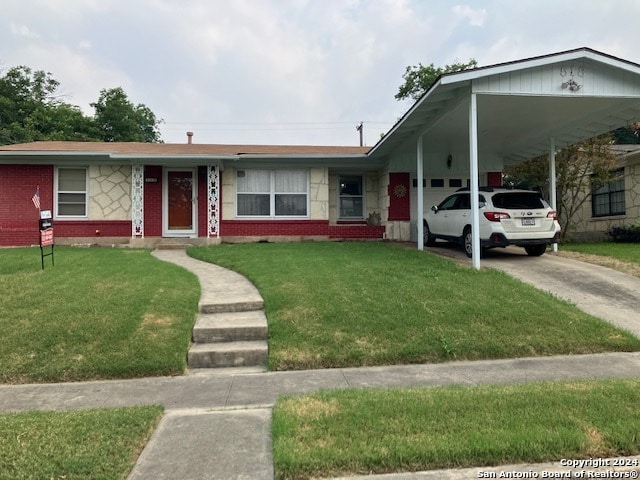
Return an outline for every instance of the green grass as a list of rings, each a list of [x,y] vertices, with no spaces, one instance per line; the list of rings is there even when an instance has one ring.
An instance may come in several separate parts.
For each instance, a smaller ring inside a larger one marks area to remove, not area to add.
[[[196,276],[176,266],[154,259],[148,250],[55,247],[55,267],[47,257],[45,270],[41,270],[39,248],[0,249],[0,328],[2,335],[0,346],[0,382],[9,383],[71,381],[181,374],[186,366],[186,357],[199,297],[199,285]]]
[[[34,412],[0,415],[0,478],[5,479],[106,479],[110,480],[126,478],[151,434],[162,416],[163,407],[137,407],[129,408],[67,412]]]
[[[252,280],[262,294],[269,323],[269,364],[274,370],[438,362],[454,359],[490,359],[562,354],[576,354],[612,351],[632,351],[640,349],[640,340],[553,297],[495,270],[476,271],[431,254],[384,243],[323,242],[317,243],[223,245],[188,249],[191,255],[238,271]]]
[[[602,256],[615,258],[621,261],[640,264],[640,244],[628,243],[600,242],[602,243],[565,243],[560,246],[560,250],[567,250],[585,254]]]
[[[452,387],[430,389],[350,390],[279,399],[274,409],[272,429],[275,470],[277,479],[304,479],[316,476],[328,477],[341,475],[414,471],[431,469],[555,461],[565,458],[573,459],[631,455],[640,453],[640,380],[617,381],[546,383],[514,386]]]

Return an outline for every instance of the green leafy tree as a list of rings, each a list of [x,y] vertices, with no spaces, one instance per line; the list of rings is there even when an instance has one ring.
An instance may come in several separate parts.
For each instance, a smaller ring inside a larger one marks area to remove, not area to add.
[[[472,58],[467,62],[456,62],[450,65],[443,67],[435,67],[433,63],[427,66],[425,66],[420,63],[416,66],[407,66],[403,76],[404,82],[399,88],[398,93],[394,96],[398,100],[403,100],[409,98],[413,100],[417,100],[427,91],[440,75],[474,68],[477,68],[477,61]]]
[[[135,105],[130,101],[122,88],[118,87],[110,89],[101,90],[98,102],[90,104],[95,110],[94,119],[97,125],[102,141],[113,142],[133,141],[144,142],[160,142],[159,122],[161,122],[146,105],[142,104]]]
[[[608,147],[614,142],[611,134],[607,134],[586,140],[564,148],[556,154],[556,180],[557,210],[562,229],[561,240],[569,239],[576,226],[576,215],[586,202],[591,200],[592,190],[616,179],[617,163],[615,156]],[[541,190],[545,198],[549,198],[549,161],[547,156],[543,156],[504,168],[505,184],[517,187]]]
[[[156,142],[160,141],[159,122],[153,112],[144,104],[134,105],[130,102],[122,89],[103,90],[97,103],[92,105],[96,108],[96,118],[82,114],[80,108],[64,101],[65,96],[60,93],[60,83],[53,78],[52,74],[41,70],[33,70],[26,66],[17,66],[0,73],[0,145],[46,140],[101,141],[131,141]]]
[[[73,108],[62,101],[63,96],[59,92],[60,83],[52,77],[50,73],[39,70],[35,71],[25,65],[9,69],[0,78],[0,144],[27,142],[39,140],[52,140],[51,135],[54,131],[56,136],[60,136],[60,131],[67,131],[71,134],[82,137],[89,134],[92,123],[91,119],[85,118],[79,110],[72,112]],[[66,130],[56,123],[58,120],[74,116],[74,131]]]

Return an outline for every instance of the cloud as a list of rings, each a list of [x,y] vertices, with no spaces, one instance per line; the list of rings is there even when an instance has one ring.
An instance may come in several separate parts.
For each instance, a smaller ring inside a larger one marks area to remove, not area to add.
[[[10,22],[10,30],[13,35],[34,39],[38,38],[39,36],[38,34],[32,31],[25,25],[19,25],[13,22]]]
[[[441,66],[474,57],[482,66],[584,46],[634,61],[640,60],[636,51],[640,33],[636,26],[640,5],[637,0],[614,2],[581,2],[574,0],[469,1],[465,0],[291,0],[108,0],[1,0],[0,5],[0,61],[3,66],[26,65],[51,72],[71,96],[69,101],[92,113],[89,103],[97,100],[100,89],[122,86],[134,103],[144,103],[167,122],[162,127],[165,141],[185,141],[185,130],[194,129],[197,142],[250,143],[314,143],[357,144],[356,124],[365,121],[365,136],[377,139],[378,125],[394,123],[410,105],[394,100],[406,66],[420,63]]]
[[[461,18],[466,19],[470,25],[475,26],[483,26],[485,22],[487,15],[487,11],[484,9],[474,9],[466,5],[455,5],[452,9],[453,13]]]

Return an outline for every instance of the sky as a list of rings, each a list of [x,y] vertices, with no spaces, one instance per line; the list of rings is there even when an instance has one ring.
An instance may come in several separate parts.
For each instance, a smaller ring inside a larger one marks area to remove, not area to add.
[[[482,1],[410,0],[2,0],[0,4],[0,70],[22,65],[49,72],[60,82],[65,101],[79,107],[90,116],[101,90],[121,86],[134,104],[145,104],[161,119],[161,138],[167,143],[185,143],[187,130],[194,132],[193,143],[329,145],[359,145],[359,134],[356,128],[362,121],[364,145],[374,145],[411,106],[411,102],[394,99],[407,66],[420,64],[440,66],[474,58],[483,66],[585,47],[640,64],[640,0],[486,0]]]

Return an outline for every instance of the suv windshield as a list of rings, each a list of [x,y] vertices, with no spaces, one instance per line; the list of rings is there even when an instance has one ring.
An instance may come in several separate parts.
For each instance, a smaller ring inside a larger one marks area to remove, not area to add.
[[[505,193],[501,193],[495,194],[492,198],[493,203],[496,208],[513,209],[523,208],[532,209],[539,209],[546,208],[546,205],[540,195],[534,192],[509,192]]]

